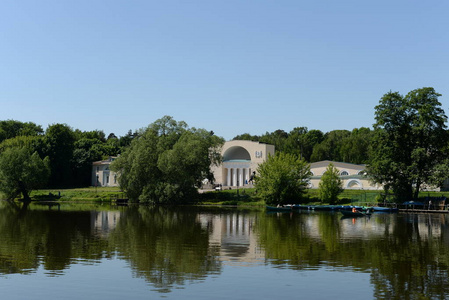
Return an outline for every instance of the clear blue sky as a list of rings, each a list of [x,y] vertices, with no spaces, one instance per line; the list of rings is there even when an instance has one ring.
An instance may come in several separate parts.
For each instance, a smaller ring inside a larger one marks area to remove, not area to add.
[[[258,135],[280,129],[287,131],[300,126],[326,131],[366,126],[371,127],[374,121],[374,109],[382,95],[391,90],[405,94],[413,89],[430,86],[443,95],[440,100],[446,113],[449,107],[449,0],[425,1],[406,0],[348,1],[254,0],[132,1],[1,0],[0,5],[0,120],[32,121],[46,128],[52,123],[65,123],[75,129],[88,130],[98,129],[121,136],[132,130],[144,127],[165,115],[185,121],[191,126],[208,129],[227,139],[246,132]]]

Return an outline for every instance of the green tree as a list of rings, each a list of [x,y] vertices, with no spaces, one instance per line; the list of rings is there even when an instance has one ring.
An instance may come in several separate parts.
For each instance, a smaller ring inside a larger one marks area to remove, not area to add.
[[[33,190],[44,186],[47,182],[50,172],[48,156],[43,160],[40,158],[37,152],[32,153],[29,147],[9,147],[0,154],[0,190],[5,194],[8,199],[14,199],[21,193],[25,201],[30,201],[29,193]]]
[[[346,141],[352,134],[347,130],[334,130],[325,134],[324,139],[321,143],[316,145],[313,150],[310,160],[313,162],[324,160],[344,161],[342,148]]]
[[[134,138],[138,136],[138,132],[135,131],[133,134],[132,130],[129,130],[127,134],[125,136],[121,136],[119,139],[120,148],[121,146],[122,148],[122,149],[129,146]]]
[[[369,146],[371,141],[372,133],[371,129],[364,127],[353,129],[350,136],[349,136],[342,141],[342,145],[340,150],[342,161],[357,164],[366,164],[369,160]]]
[[[51,187],[70,187],[74,185],[73,178],[73,159],[74,145],[76,138],[73,129],[65,124],[53,124],[48,127],[45,134],[45,145],[46,143],[45,155],[50,158],[51,176],[49,183]]]
[[[17,136],[37,136],[43,134],[43,130],[41,126],[31,122],[22,122],[14,120],[4,120],[0,122],[0,142],[4,141],[4,140],[13,138]]]
[[[270,133],[268,132],[261,136],[259,140],[261,142],[271,144],[275,146],[275,151],[278,152],[283,152],[285,148],[285,144],[288,137],[288,133],[283,130],[279,129],[275,131]]]
[[[332,204],[336,203],[338,195],[343,191],[342,181],[339,176],[339,172],[337,168],[331,163],[330,163],[323,174],[320,181],[319,186],[319,192],[321,201]]]
[[[311,176],[310,165],[303,159],[291,154],[279,153],[273,156],[270,155],[266,161],[259,165],[255,179],[256,189],[268,204],[280,204],[299,201],[308,185]]]
[[[251,135],[248,133],[243,133],[245,134],[241,134],[236,136],[231,140],[244,140],[255,141],[259,141],[260,137],[256,135]]]
[[[313,150],[316,145],[321,143],[324,139],[324,134],[319,130],[308,130],[307,127],[296,127],[291,131],[289,133],[287,139],[285,143],[284,152],[294,154],[303,158],[307,161],[310,161]]]
[[[193,200],[197,193],[197,189],[205,178],[212,180],[213,176],[210,170],[210,165],[220,162],[219,146],[223,143],[222,139],[203,129],[189,128],[185,122],[177,122],[173,118],[166,116],[152,124],[141,132],[138,137],[133,139],[130,146],[124,151],[120,157],[113,162],[111,169],[119,173],[119,181],[121,188],[125,190],[130,200],[154,203],[177,203],[187,200]]]
[[[439,95],[431,86],[411,91],[405,97],[396,92],[390,92],[384,95],[376,107],[373,140],[372,138],[370,160],[368,171],[374,182],[383,184],[386,191],[391,189],[399,200],[417,199],[421,186],[432,181],[432,175],[436,167],[445,161],[447,153],[446,148],[448,140],[448,135],[445,124],[447,118],[438,99]]]

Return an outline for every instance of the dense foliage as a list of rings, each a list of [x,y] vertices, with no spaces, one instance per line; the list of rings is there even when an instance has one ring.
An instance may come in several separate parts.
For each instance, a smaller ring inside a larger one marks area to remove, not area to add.
[[[323,174],[319,183],[319,192],[321,201],[332,204],[336,202],[338,196],[343,190],[342,180],[340,179],[340,175],[338,169],[331,163],[330,163]]]
[[[43,187],[46,183],[50,174],[49,161],[48,157],[42,160],[37,152],[33,153],[31,149],[27,147],[10,147],[0,153],[0,191],[4,193],[8,199],[14,199],[20,194],[22,194],[24,200],[30,201],[29,194],[32,190]]]
[[[131,200],[154,203],[177,203],[187,200],[192,200],[197,193],[197,189],[205,178],[213,180],[210,165],[220,162],[219,146],[223,143],[222,139],[216,136],[211,132],[201,129],[189,128],[185,122],[178,122],[170,117],[166,116],[158,120],[142,131],[137,139],[133,140],[129,148],[112,164],[111,169],[120,173],[119,182],[121,187]]]
[[[41,186],[48,188],[63,188],[82,187],[89,186],[91,182],[92,162],[104,159],[110,156],[116,156],[122,152],[131,142],[138,135],[130,130],[127,135],[119,138],[112,133],[106,139],[104,132],[99,130],[87,131],[74,130],[69,126],[65,124],[52,124],[44,131],[41,126],[30,122],[23,122],[12,120],[0,121],[0,155],[8,155],[12,152],[8,150],[12,148],[19,152],[25,148],[24,152],[31,153],[32,156],[35,151],[41,159],[48,157],[48,164],[50,169],[49,176],[42,177]],[[18,166],[15,170],[19,170]]]
[[[312,174],[310,171],[310,165],[303,159],[301,159],[294,155],[280,152],[273,156],[269,156],[266,161],[259,165],[255,179],[255,182],[257,190],[267,203],[272,204],[294,203],[301,199],[301,197],[307,187]]]
[[[384,95],[376,107],[374,130],[370,163],[368,171],[375,182],[383,184],[386,191],[392,190],[396,197],[405,200],[416,199],[421,188],[424,184],[432,182],[433,171],[442,164],[447,156],[448,135],[446,129],[447,118],[438,99],[440,95],[432,88],[422,88],[414,90],[403,96],[396,92],[390,92]]]

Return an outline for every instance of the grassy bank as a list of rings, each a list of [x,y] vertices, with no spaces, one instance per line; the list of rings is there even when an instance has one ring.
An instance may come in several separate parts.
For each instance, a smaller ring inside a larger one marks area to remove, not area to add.
[[[207,192],[201,195],[201,203],[204,204],[229,205],[264,206],[265,202],[257,193],[255,189],[241,189],[239,190],[228,190]],[[351,190],[345,190],[338,196],[338,204],[343,204],[366,205],[373,206],[378,204],[379,198],[383,191]],[[303,200],[295,204],[329,204],[327,203],[322,203],[319,196],[319,189],[311,189],[306,192]],[[428,192],[426,191],[419,194],[420,201],[424,201],[426,197],[444,197],[449,198],[449,192]]]
[[[126,195],[117,187],[90,187],[86,188],[62,189],[49,189],[34,191],[30,194],[33,201],[63,201],[82,202],[112,202],[119,198],[126,198]],[[257,194],[256,189],[237,189],[218,191],[205,192],[199,195],[199,199],[198,204],[211,205],[231,205],[254,206],[265,206],[265,201]],[[384,191],[349,190],[345,190],[339,196],[339,204],[376,205],[379,195]],[[326,204],[321,202],[319,198],[319,191],[316,189],[307,190],[304,200],[300,204]],[[420,197],[422,201],[427,197],[439,197],[444,196],[449,199],[449,192],[426,192],[420,192]]]
[[[120,191],[120,188],[116,187],[89,187],[87,188],[61,189],[50,189],[34,191],[31,194],[32,200],[41,201],[70,201],[107,202],[111,202],[118,198],[122,198],[126,197],[123,192]]]

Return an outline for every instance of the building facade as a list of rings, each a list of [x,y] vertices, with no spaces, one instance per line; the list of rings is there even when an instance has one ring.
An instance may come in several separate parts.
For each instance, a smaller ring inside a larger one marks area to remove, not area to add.
[[[310,182],[310,188],[318,188],[321,177],[330,163],[332,163],[336,169],[338,169],[343,185],[343,189],[353,189],[376,190],[381,190],[383,186],[376,184],[372,183],[369,179],[365,174],[366,165],[361,165],[348,163],[336,162],[326,160],[324,161],[315,162],[310,164],[310,168],[312,175]]]
[[[92,167],[92,186],[119,186],[118,181],[118,174],[110,170],[110,165],[117,157],[110,157],[106,160],[93,162]]]
[[[269,155],[274,155],[275,151],[274,145],[257,142],[242,140],[233,140],[225,143],[222,148],[221,153],[223,160],[222,164],[219,166],[212,166],[211,169],[214,175],[215,181],[214,183],[225,187],[237,187],[248,186],[252,184],[250,180],[252,175],[255,173],[259,165],[267,159]]]

